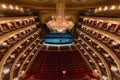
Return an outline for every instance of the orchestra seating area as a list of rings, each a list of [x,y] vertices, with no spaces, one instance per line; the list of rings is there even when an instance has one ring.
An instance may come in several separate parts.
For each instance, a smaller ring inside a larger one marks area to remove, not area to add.
[[[90,80],[87,78],[92,77],[93,77],[92,74],[90,67],[86,64],[86,61],[82,57],[77,50],[69,51],[59,52],[55,52],[43,51],[44,50],[40,51],[36,58],[33,62],[26,75],[24,79],[23,80],[31,78],[32,80],[32,78],[36,80],[38,77],[38,79],[49,80],[62,80],[64,78],[66,80],[73,80],[71,79],[75,80],[79,79]],[[65,70],[65,74],[64,72]]]

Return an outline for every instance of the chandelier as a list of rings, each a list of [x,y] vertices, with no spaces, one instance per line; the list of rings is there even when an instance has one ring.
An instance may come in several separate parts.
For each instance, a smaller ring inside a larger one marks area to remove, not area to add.
[[[47,26],[48,26],[50,30],[54,30],[60,32],[65,32],[63,31],[68,30],[72,29],[73,25],[74,26],[73,22],[72,22],[70,17],[69,16],[65,16],[64,11],[65,11],[65,7],[64,0],[58,0],[58,2],[56,6],[56,16],[51,16],[52,20],[51,20],[47,22]]]

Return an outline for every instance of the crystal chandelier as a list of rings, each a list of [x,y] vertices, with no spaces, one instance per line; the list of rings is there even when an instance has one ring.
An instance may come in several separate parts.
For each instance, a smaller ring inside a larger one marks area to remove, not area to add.
[[[52,20],[48,21],[47,24],[47,26],[51,29],[49,30],[54,30],[60,32],[65,32],[63,31],[68,30],[72,29],[72,28],[74,25],[72,21],[71,21],[69,16],[65,16],[64,12],[65,8],[64,0],[59,0],[56,6],[56,16],[52,16]]]

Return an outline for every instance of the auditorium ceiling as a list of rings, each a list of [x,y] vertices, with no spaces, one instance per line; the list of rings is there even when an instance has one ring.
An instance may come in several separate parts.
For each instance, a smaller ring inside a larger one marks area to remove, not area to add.
[[[66,4],[66,10],[71,11],[76,11],[83,10],[89,8],[95,8],[97,6],[106,5],[107,3],[107,5],[111,4],[115,4],[119,2],[120,2],[120,0],[65,0]],[[9,3],[16,4],[26,7],[31,7],[29,8],[37,9],[41,11],[54,11],[55,9],[56,4],[57,0],[0,0],[0,2],[5,2]]]
[[[42,23],[43,23],[47,22],[45,21],[49,19],[51,15],[54,15],[56,10],[56,2],[59,0],[0,0],[1,3],[9,3],[14,5],[18,5],[24,7],[32,9],[39,10],[40,14],[40,19]],[[120,0],[65,0],[66,11],[65,9],[65,11],[66,15],[70,15],[72,18],[73,22],[76,22],[77,20],[77,19],[79,12],[83,12],[82,11],[95,8],[99,6],[105,5],[118,4],[120,3]]]

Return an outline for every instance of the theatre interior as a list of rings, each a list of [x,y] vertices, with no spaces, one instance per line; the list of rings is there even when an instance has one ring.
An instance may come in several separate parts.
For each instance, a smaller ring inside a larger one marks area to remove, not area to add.
[[[0,80],[120,80],[120,0],[0,0]]]

